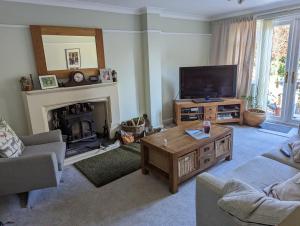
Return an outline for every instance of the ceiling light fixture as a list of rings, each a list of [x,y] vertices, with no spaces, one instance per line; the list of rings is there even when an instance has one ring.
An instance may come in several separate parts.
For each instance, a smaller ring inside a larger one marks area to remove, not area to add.
[[[238,4],[242,4],[245,0],[237,0]],[[232,0],[227,0],[230,1]]]

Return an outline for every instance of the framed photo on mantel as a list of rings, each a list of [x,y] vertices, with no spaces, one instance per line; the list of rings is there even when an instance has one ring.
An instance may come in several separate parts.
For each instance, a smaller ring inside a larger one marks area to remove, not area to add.
[[[57,83],[56,75],[40,75],[39,78],[40,83],[41,87],[43,90],[46,89],[57,88],[58,86],[58,81]]]
[[[101,69],[100,72],[100,79],[102,83],[112,83],[113,81],[112,74],[112,70],[109,68],[105,69]]]

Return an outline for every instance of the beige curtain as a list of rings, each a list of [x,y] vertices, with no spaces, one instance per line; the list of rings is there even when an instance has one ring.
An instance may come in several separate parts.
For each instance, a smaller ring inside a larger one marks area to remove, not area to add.
[[[210,62],[213,65],[225,65],[236,64],[238,65],[237,86],[237,96],[240,97],[244,96],[249,95],[251,87],[251,83],[253,66],[255,49],[256,24],[256,20],[251,17],[244,17],[240,18],[237,18],[213,22],[212,35],[212,50]]]

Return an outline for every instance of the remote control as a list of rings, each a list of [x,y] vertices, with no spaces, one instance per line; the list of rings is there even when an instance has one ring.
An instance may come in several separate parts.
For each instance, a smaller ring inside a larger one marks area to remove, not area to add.
[[[291,156],[289,152],[283,149],[280,149],[281,153],[287,157],[290,158],[290,156]]]

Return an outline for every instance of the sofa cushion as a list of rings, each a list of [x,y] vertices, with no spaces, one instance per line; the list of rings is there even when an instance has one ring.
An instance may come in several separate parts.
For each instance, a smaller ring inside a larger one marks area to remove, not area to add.
[[[293,142],[292,142],[288,145],[290,145],[293,158],[294,162],[299,163],[300,163],[300,141],[298,140]]]
[[[21,155],[24,148],[24,147],[23,143],[15,133],[13,130],[7,123],[4,119],[0,119],[0,157],[6,158],[10,158],[17,157]]]
[[[269,196],[280,200],[289,201],[300,201],[300,172],[293,177],[281,183],[277,183],[269,186],[264,189],[265,194]]]
[[[64,161],[65,155],[66,146],[64,142],[52,142],[52,143],[36,145],[28,146],[26,146],[24,150],[22,155],[36,155],[42,153],[49,153],[54,152],[56,155],[58,163],[58,169],[61,171],[63,168]]]
[[[293,158],[294,157],[288,157],[282,154],[280,150],[281,149],[275,149],[271,151],[263,154],[264,157],[275,160],[282,163],[298,169],[300,170],[300,163],[295,162]],[[281,147],[290,152],[290,148],[286,145],[283,145],[285,146]]]
[[[293,157],[287,157],[280,152],[280,149],[283,149],[292,154],[291,151],[290,146],[289,144],[294,142],[298,140],[300,140],[300,136],[298,135],[296,135],[290,138],[280,146],[280,147],[263,154],[263,156],[280,162],[296,168],[300,170],[300,163],[296,163],[293,159]]]
[[[294,176],[300,171],[293,167],[286,165],[274,160],[262,156],[258,156],[232,171],[224,174],[222,179],[228,180],[233,179],[237,179],[242,181],[262,191],[266,187],[272,184],[279,183],[284,181]]]

